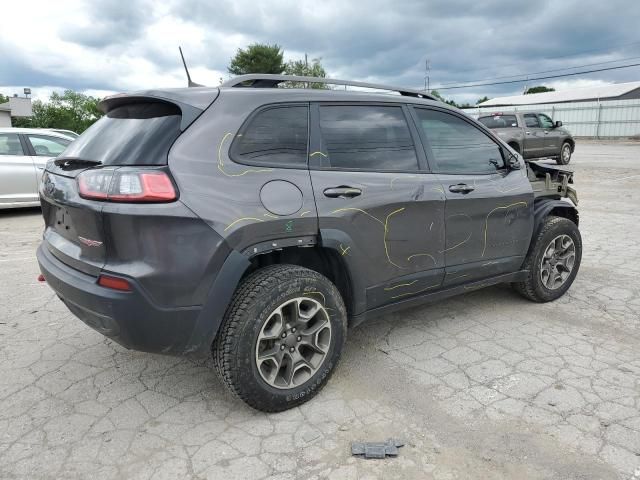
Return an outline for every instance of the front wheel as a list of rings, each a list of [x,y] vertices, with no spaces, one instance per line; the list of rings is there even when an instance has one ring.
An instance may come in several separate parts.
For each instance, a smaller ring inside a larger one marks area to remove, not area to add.
[[[289,409],[310,399],[326,384],[338,361],[346,338],[347,315],[343,301],[336,287],[325,276],[306,268],[290,265],[277,265],[258,270],[245,279],[236,292],[212,348],[215,368],[230,391],[251,406],[261,411],[274,412]]]
[[[567,291],[573,282],[579,269],[582,253],[582,245],[581,236],[576,224],[566,218],[551,216],[546,218],[532,245],[523,265],[523,269],[528,270],[528,277],[524,282],[514,283],[514,288],[524,297],[536,302],[548,302],[557,299]]]
[[[557,164],[562,165],[568,165],[571,159],[572,151],[571,144],[568,142],[564,142],[561,148],[560,155],[557,160]]]

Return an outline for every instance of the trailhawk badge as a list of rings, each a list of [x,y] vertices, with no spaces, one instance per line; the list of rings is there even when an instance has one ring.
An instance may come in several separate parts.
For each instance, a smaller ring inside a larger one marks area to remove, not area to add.
[[[92,247],[97,247],[102,245],[103,243],[104,242],[100,241],[84,238],[86,237],[78,236],[78,238],[80,242],[87,246]]]

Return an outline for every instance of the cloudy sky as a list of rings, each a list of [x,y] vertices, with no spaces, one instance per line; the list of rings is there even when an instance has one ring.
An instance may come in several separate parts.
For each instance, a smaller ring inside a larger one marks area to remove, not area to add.
[[[640,0],[528,0],[397,0],[393,1],[305,0],[288,1],[140,0],[11,0],[2,2],[0,37],[0,93],[21,93],[23,87],[31,87],[36,98],[47,98],[51,91],[69,88],[100,96],[108,93],[156,87],[184,86],[186,82],[176,46],[183,46],[194,81],[216,86],[221,78],[228,78],[226,67],[237,49],[254,42],[278,43],[285,50],[285,59],[320,57],[330,76],[421,88],[424,84],[425,59],[430,59],[430,87],[448,87],[459,84],[511,80],[510,76],[589,65],[589,67],[539,74],[546,75],[640,62]],[[561,88],[640,80],[640,66],[579,76],[532,82]],[[524,83],[439,91],[458,101],[473,101],[486,94],[490,97],[521,93]]]

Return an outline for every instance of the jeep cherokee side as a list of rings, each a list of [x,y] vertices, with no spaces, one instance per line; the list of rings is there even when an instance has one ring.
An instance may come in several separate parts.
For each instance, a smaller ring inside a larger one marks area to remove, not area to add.
[[[285,76],[249,75],[235,78],[220,87],[157,90],[110,97],[101,102],[106,115],[47,166],[40,189],[45,230],[37,255],[43,277],[71,311],[87,325],[128,348],[170,354],[212,354],[216,370],[229,389],[252,407],[265,411],[281,411],[308,400],[327,382],[339,359],[348,328],[374,316],[500,283],[511,283],[524,296],[539,303],[557,299],[569,288],[579,269],[582,248],[571,172],[535,163],[527,164],[480,123],[419,91],[396,89],[401,95],[330,90],[273,88],[289,80],[364,85],[356,82]]]
[[[569,131],[563,128],[561,121],[553,122],[551,118],[540,112],[509,112],[505,113],[497,112],[479,116],[478,121],[495,132],[498,137],[526,159],[543,158],[554,158],[559,165],[567,165],[575,148],[575,142]]]

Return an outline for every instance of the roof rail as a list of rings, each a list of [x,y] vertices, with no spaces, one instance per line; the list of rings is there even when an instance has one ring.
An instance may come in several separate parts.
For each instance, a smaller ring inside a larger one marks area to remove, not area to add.
[[[423,91],[389,86],[385,85],[368,83],[364,82],[317,77],[267,74],[248,74],[238,76],[221,84],[222,87],[238,87],[261,88],[276,88],[280,83],[287,82],[302,82],[352,86],[368,88],[398,92],[401,95],[428,99],[433,100],[438,100],[436,97]]]

